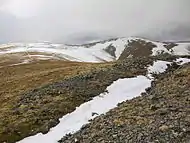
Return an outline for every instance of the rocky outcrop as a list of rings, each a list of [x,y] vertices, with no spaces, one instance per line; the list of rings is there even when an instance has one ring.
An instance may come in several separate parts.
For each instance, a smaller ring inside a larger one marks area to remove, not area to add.
[[[128,44],[126,46],[125,50],[124,50],[119,58],[119,60],[122,60],[129,57],[148,57],[152,55],[152,49],[158,46],[150,42],[144,41],[146,40],[137,39],[135,40],[128,41]]]
[[[105,51],[115,58],[116,58],[116,53],[115,55],[116,49],[111,43],[109,46],[104,49]]]

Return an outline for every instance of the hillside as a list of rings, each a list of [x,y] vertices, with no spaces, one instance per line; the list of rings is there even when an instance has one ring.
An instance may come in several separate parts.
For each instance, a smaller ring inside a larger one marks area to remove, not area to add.
[[[149,92],[157,94],[162,97],[159,100],[171,102],[172,107],[176,102],[176,108],[184,109],[188,103],[184,101],[189,95],[188,85],[189,73],[189,64],[183,65],[179,61],[188,63],[190,51],[189,47],[190,43],[167,43],[155,42],[143,39],[135,38],[120,38],[111,40],[81,45],[66,45],[46,43],[21,44],[23,43],[7,44],[1,45],[0,50],[0,101],[2,104],[0,106],[0,142],[12,143],[19,141],[18,143],[27,143],[42,142],[51,143],[60,140],[63,136],[62,142],[79,142],[86,142],[90,141],[91,136],[96,136],[93,131],[100,135],[106,130],[100,120],[108,121],[117,118],[126,124],[134,124],[139,120],[131,121],[125,123],[125,119],[139,113],[139,118],[143,120],[142,128],[146,128],[149,121],[149,115],[155,113],[154,118],[160,120],[161,116],[157,115],[157,105],[162,109],[163,102],[153,103],[149,100]],[[112,133],[105,132],[105,139],[98,135],[93,141],[107,141],[112,140]],[[161,124],[152,122],[149,129],[145,130],[145,134],[150,134],[152,126]],[[174,94],[175,90],[180,91],[184,90],[184,100],[177,97],[183,93],[181,92]],[[154,110],[149,111],[148,107],[150,102],[156,106]],[[82,130],[71,136],[64,137],[67,134],[77,132],[82,126]],[[139,97],[145,89],[151,87],[145,95]],[[133,131],[139,131],[137,126],[129,126]],[[128,132],[119,128],[113,128],[114,131]],[[126,134],[122,134],[121,139],[129,140]],[[177,87],[179,80],[185,87]],[[125,112],[124,109],[128,110],[128,106],[133,107],[138,106]],[[117,108],[117,104],[127,100],[129,101],[123,103]],[[94,120],[87,127],[88,120]],[[162,93],[166,89],[170,95]],[[99,133],[95,128],[101,126]],[[159,75],[167,69],[167,73]],[[144,106],[147,112],[145,113],[142,109]],[[187,140],[188,135],[181,138]],[[177,110],[176,114],[181,113],[181,110]],[[183,116],[180,120],[187,121]],[[120,142],[116,136],[115,142]],[[185,109],[183,113],[189,115]],[[63,128],[58,126],[63,123]],[[178,73],[182,75],[176,77]],[[113,90],[113,95],[109,92]],[[145,142],[149,140],[145,137]],[[168,117],[170,113],[168,108]],[[102,116],[100,114],[108,113]],[[127,116],[121,116],[122,113]],[[116,94],[122,95],[121,97]],[[142,108],[138,107],[142,105]]]
[[[16,64],[23,64],[34,61],[39,60],[46,60],[50,59],[57,60],[71,61],[82,62],[92,62],[94,63],[115,61],[119,59],[124,59],[128,57],[154,56],[165,53],[173,55],[190,55],[190,43],[182,42],[170,43],[172,42],[156,42],[145,39],[132,37],[130,38],[119,38],[93,43],[82,45],[70,45],[46,43],[16,43],[0,45],[0,57],[1,61],[5,62],[5,61],[11,65]]]
[[[148,142],[158,142],[163,143],[167,142],[180,143],[188,143],[190,140],[190,133],[189,135],[190,127],[190,119],[189,108],[190,102],[189,98],[190,94],[190,63],[181,67],[176,67],[171,69],[166,73],[159,76],[156,81],[152,83],[152,87],[142,94],[142,96],[122,103],[116,108],[110,111],[106,115],[102,115],[93,120],[91,123],[85,126],[78,132],[73,135],[68,135],[59,142],[64,143],[75,143],[76,141],[79,143],[87,143],[108,142],[119,143],[123,142],[127,143]]]

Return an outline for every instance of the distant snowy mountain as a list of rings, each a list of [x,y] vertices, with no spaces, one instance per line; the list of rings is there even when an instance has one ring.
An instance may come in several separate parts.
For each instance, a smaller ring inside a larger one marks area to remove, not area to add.
[[[119,59],[123,59],[128,57],[147,56],[155,56],[160,54],[167,53],[173,55],[190,55],[190,42],[179,42],[175,43],[173,42],[156,42],[144,39],[132,37],[130,38],[119,38],[113,39],[92,43],[81,45],[72,45],[54,44],[46,42],[42,43],[16,43],[6,44],[0,45],[0,55],[5,55],[20,54],[20,56],[23,56],[42,60],[45,59],[59,59],[71,61],[86,62],[105,62],[114,61]]]

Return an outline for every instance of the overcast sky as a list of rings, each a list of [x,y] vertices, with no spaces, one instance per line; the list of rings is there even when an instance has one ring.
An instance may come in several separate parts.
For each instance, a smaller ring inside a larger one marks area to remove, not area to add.
[[[190,39],[190,0],[0,0],[0,42],[14,42],[18,41],[22,42],[33,41],[47,41],[65,43],[63,42],[78,43],[87,42],[91,40],[104,39],[112,37],[118,37],[141,36],[160,40],[177,39],[181,40],[186,39]]]

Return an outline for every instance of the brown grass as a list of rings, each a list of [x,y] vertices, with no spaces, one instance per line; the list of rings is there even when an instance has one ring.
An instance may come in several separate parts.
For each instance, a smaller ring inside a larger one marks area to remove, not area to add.
[[[18,53],[13,53],[0,55],[0,68],[3,67],[11,66],[12,65],[21,63],[25,61],[34,62],[39,61],[41,60],[37,57],[39,56],[33,56],[36,55],[51,56],[52,56],[52,59],[57,60],[55,59],[60,59],[60,57],[58,57],[55,55],[46,53],[36,52],[28,52],[30,53],[25,52],[22,52]],[[62,58],[61,57],[62,62],[64,59],[64,61],[68,61],[66,59]]]
[[[99,64],[81,63],[64,61],[48,60],[46,61],[38,61],[31,63],[27,64],[4,67],[0,67],[0,120],[0,133],[1,135],[1,130],[4,130],[1,125],[6,123],[3,122],[6,121],[11,121],[9,120],[15,121],[15,116],[14,116],[13,120],[11,115],[12,111],[11,111],[15,103],[20,97],[22,93],[41,86],[62,80],[66,78],[72,77],[74,75],[82,73],[87,71],[98,65]]]
[[[98,64],[82,63],[64,61],[46,60],[48,61],[40,61],[32,63],[27,64],[4,67],[0,68],[0,95],[4,95],[0,97],[0,101],[3,98],[8,97],[4,94],[8,95],[9,94],[8,98],[9,97],[12,97],[18,93],[20,93],[23,91],[31,89],[39,86],[57,81],[58,81],[72,75],[82,72],[91,68],[95,65],[97,65]]]

